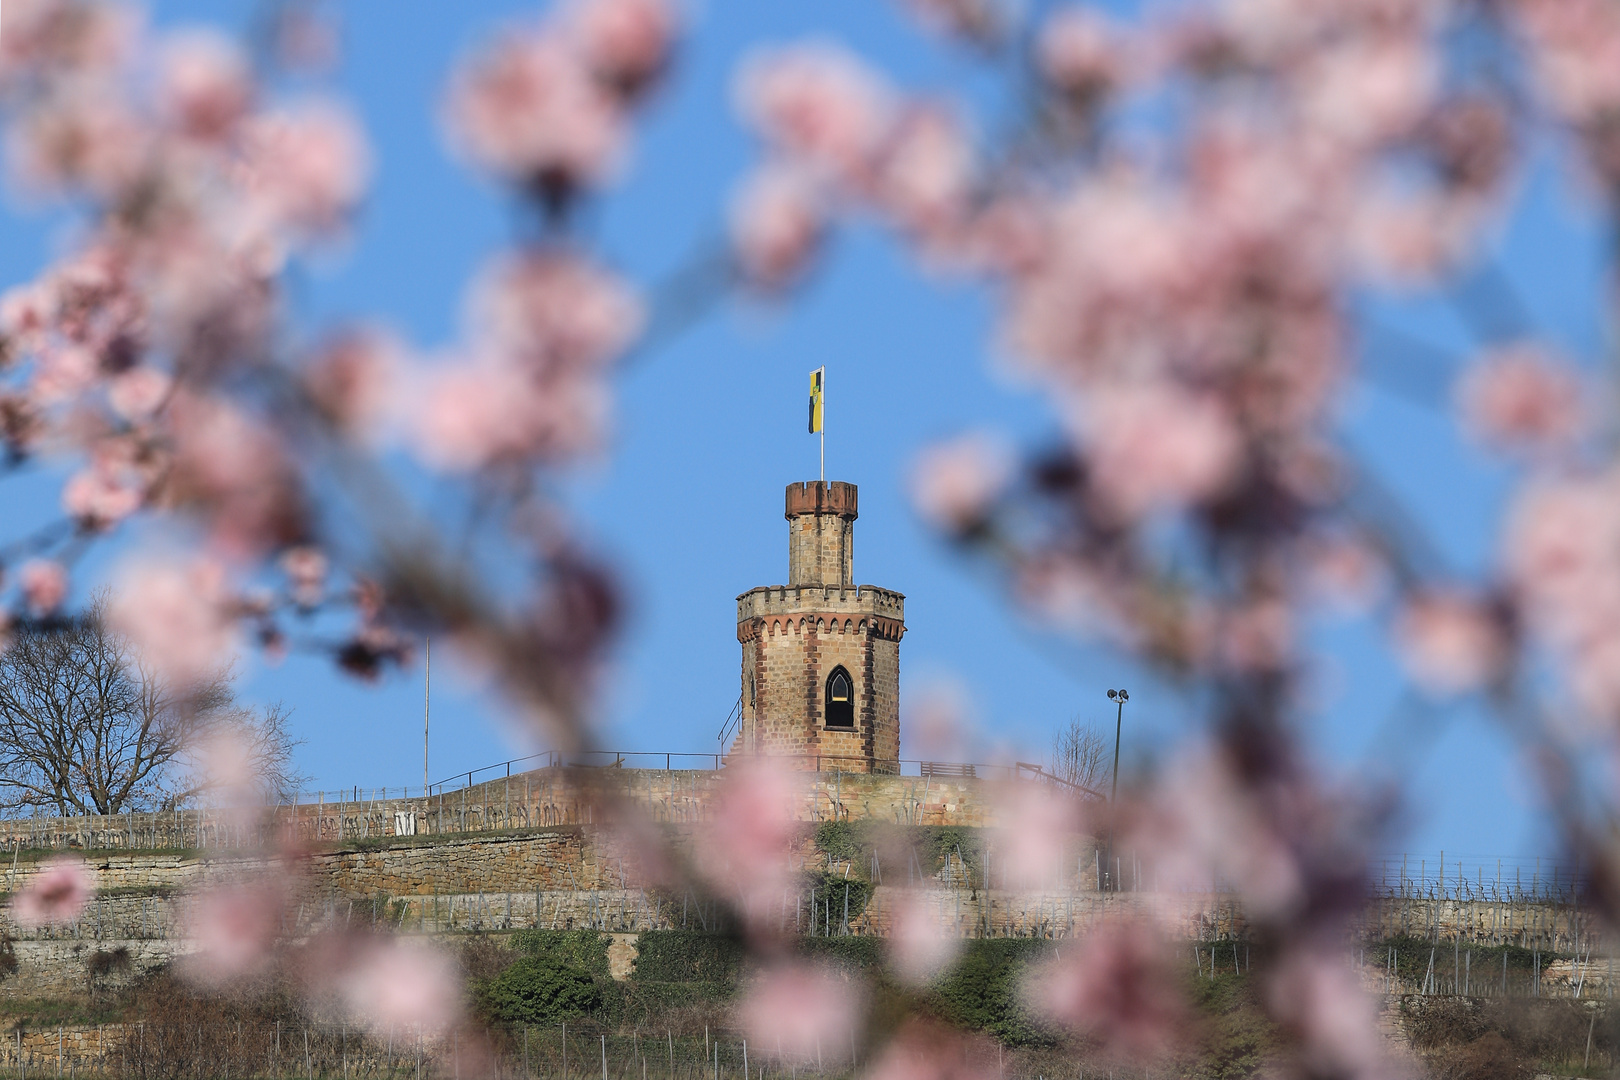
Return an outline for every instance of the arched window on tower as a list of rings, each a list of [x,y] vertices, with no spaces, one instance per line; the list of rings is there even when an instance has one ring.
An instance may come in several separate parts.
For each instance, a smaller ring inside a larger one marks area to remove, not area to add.
[[[854,728],[853,684],[846,670],[841,666],[834,669],[826,683],[825,718],[826,726],[832,728]]]

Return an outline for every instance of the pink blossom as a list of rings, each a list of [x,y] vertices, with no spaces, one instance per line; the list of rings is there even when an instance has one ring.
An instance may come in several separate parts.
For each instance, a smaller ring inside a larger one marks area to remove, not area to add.
[[[889,88],[871,69],[840,45],[819,41],[757,52],[743,64],[736,91],[740,112],[773,144],[829,177],[856,188],[863,186],[893,122],[894,106]]]
[[[105,200],[115,199],[139,179],[149,160],[151,132],[126,99],[110,88],[97,85],[84,85],[53,95],[48,102],[19,116],[10,126],[6,146],[9,167],[19,186],[27,192],[50,195],[81,191]]]
[[[277,432],[267,423],[244,411],[231,399],[178,393],[170,402],[169,413],[174,433],[174,457],[162,494],[171,505],[199,510],[206,516],[214,541],[224,550],[234,554],[254,554],[302,536],[304,523],[296,476]]]
[[[370,156],[360,125],[348,111],[331,102],[317,102],[257,115],[249,123],[245,136],[243,182],[275,220],[299,234],[319,236],[339,227],[357,205],[367,186],[371,167]]]
[[[1136,1063],[1157,1058],[1170,1052],[1185,1032],[1187,1009],[1179,989],[1179,980],[1164,945],[1147,922],[1137,919],[1117,918],[1100,923],[1077,945],[1068,947],[1064,956],[1035,977],[1031,988],[1034,1001],[1049,1017],[1100,1040],[1103,1053],[1114,1059]]]
[[[323,344],[311,357],[302,377],[305,387],[316,405],[337,428],[362,441],[377,439],[406,410],[408,395],[407,356],[404,346],[382,329],[360,328],[342,332]]]
[[[216,986],[234,979],[255,975],[266,968],[272,957],[285,901],[284,890],[275,877],[213,887],[194,898],[187,911],[187,936],[194,950],[183,959],[182,972],[201,983]]]
[[[239,47],[226,36],[212,30],[190,30],[171,35],[163,49],[157,93],[160,107],[180,132],[203,141],[225,137],[253,105],[254,87],[249,66]]]
[[[1048,228],[1056,228],[1064,253],[1063,272],[1076,272],[1076,283],[1101,295],[1121,301],[1151,300],[1177,290],[1187,273],[1187,236],[1193,225],[1177,195],[1156,187],[1148,177],[1136,175],[1129,170],[1111,170],[1096,181],[1075,188],[1048,222]]]
[[[222,208],[205,216],[170,219],[141,251],[139,301],[150,322],[141,337],[158,345],[183,345],[186,362],[222,366],[263,349],[277,313],[273,279],[285,266],[293,241],[308,235],[289,226],[263,190],[233,194],[233,208],[227,217]]]
[[[1326,535],[1308,540],[1303,551],[1307,584],[1314,595],[1344,611],[1357,613],[1368,612],[1389,586],[1389,568],[1381,552],[1369,541],[1354,536]]]
[[[1345,958],[1320,948],[1309,947],[1290,950],[1279,960],[1268,981],[1267,997],[1272,1013],[1293,1029],[1300,1042],[1302,1054],[1312,1073],[1354,1077],[1382,1076],[1389,1072],[1385,1058],[1385,1037],[1381,1029],[1376,1002],[1363,986],[1362,977],[1352,969]]]
[[[1054,247],[1047,209],[1041,201],[1025,197],[1009,197],[1004,195],[993,200],[971,219],[966,244],[971,262],[995,273],[1005,274],[1016,279],[1037,271]]]
[[[1620,631],[1620,536],[1620,477],[1610,475],[1543,481],[1529,486],[1516,498],[1505,533],[1505,561],[1507,572],[1533,623],[1559,644],[1576,644]]]
[[[446,112],[451,138],[475,163],[513,181],[565,190],[605,180],[622,155],[625,133],[622,112],[587,69],[577,49],[553,33],[538,29],[513,29],[460,66],[451,84]]]
[[[461,1014],[461,979],[452,959],[434,946],[418,941],[394,938],[363,943],[335,976],[338,989],[348,1009],[379,1036],[397,1026],[435,1036],[455,1025]]]
[[[0,338],[8,338],[28,349],[49,326],[55,302],[46,283],[36,282],[12,288],[0,295]]]
[[[1573,650],[1568,662],[1570,686],[1575,700],[1588,717],[1611,721],[1620,714],[1620,627],[1611,626],[1608,634],[1590,637]],[[1617,609],[1613,606],[1620,599],[1620,591],[1610,589],[1604,600],[1609,606],[1607,614],[1612,624]]]
[[[470,363],[452,365],[427,376],[414,429],[420,451],[427,462],[439,468],[456,471],[479,468],[507,456],[521,453],[529,443],[530,381],[508,364],[495,363],[481,358]]]
[[[141,27],[141,10],[132,5],[118,2],[65,2],[61,0],[9,0],[0,37],[0,86],[7,72],[33,66],[61,75],[104,78],[115,73],[132,55]]]
[[[1409,599],[1397,621],[1395,632],[1403,662],[1412,678],[1427,691],[1446,697],[1482,688],[1496,680],[1509,657],[1503,628],[1495,617],[1479,601],[1459,593],[1435,592]]]
[[[1084,561],[1067,556],[1042,554],[1024,561],[1019,567],[1015,587],[1017,598],[1039,617],[1055,625],[1075,632],[1104,634],[1122,640],[1132,640],[1112,579]]]
[[[19,587],[28,610],[36,617],[44,617],[56,611],[66,599],[69,583],[67,569],[59,562],[47,559],[35,558],[24,563],[18,573]]]
[[[676,10],[671,0],[576,0],[564,17],[569,35],[577,44],[588,67],[607,83],[627,94],[636,93],[657,77],[668,63],[678,26]]]
[[[87,529],[107,529],[138,511],[145,500],[145,479],[134,464],[121,456],[102,454],[88,467],[74,474],[64,486],[61,499],[64,510]]]
[[[1221,621],[1218,644],[1222,661],[1229,670],[1242,674],[1284,672],[1294,658],[1297,629],[1291,607],[1283,598],[1263,597],[1235,605],[1225,612]]]
[[[946,894],[937,890],[897,889],[889,901],[888,953],[889,963],[902,980],[915,985],[924,984],[948,966],[960,952],[962,942],[954,927],[944,926],[941,914]]]
[[[108,385],[108,401],[114,412],[124,419],[133,421],[144,420],[152,416],[167,399],[173,384],[171,377],[161,370],[142,364],[123,372],[113,378]]]
[[[1121,385],[1090,394],[1083,405],[1084,438],[1098,489],[1110,508],[1128,519],[1137,519],[1156,509],[1179,507],[1218,495],[1233,479],[1240,465],[1241,445],[1237,431],[1219,403],[1210,397],[1195,396],[1164,382]]]
[[[878,163],[874,183],[876,200],[904,227],[922,235],[926,239],[937,239],[940,233],[957,225],[964,218],[975,179],[976,163],[972,143],[960,119],[943,106],[923,105],[905,109],[893,129]]]
[[[1077,843],[1084,828],[1078,804],[1072,799],[1061,795],[1043,783],[1017,781],[994,795],[996,819],[1002,826],[997,831],[995,850],[1005,884],[1012,889],[1043,887],[1053,882],[1062,880],[1067,848],[1071,842]]]
[[[1313,133],[1356,144],[1395,137],[1409,132],[1423,116],[1439,86],[1440,66],[1433,45],[1411,34],[1355,35],[1332,47],[1317,50],[1300,70],[1298,91],[1303,111]]]
[[[1004,331],[1014,352],[1046,369],[1069,374],[1107,370],[1128,365],[1136,374],[1162,361],[1166,334],[1179,316],[1175,302],[1189,287],[1214,280],[1199,276],[1200,264],[1188,256],[1206,246],[1212,230],[1208,216],[1195,220],[1184,199],[1129,169],[1116,169],[1075,186],[1060,203],[1042,215],[1037,226],[1046,234],[1036,263],[1015,280]]]
[[[644,318],[640,301],[622,281],[574,254],[540,251],[500,259],[482,274],[472,293],[470,306],[476,331],[490,341],[537,366],[596,368],[618,357],[639,334]]]
[[[182,686],[213,676],[230,662],[237,640],[231,609],[232,600],[223,567],[208,559],[194,558],[185,562],[148,557],[128,563],[122,570],[108,610],[114,626],[127,634],[145,661],[153,665],[163,676]]]
[[[1305,873],[1296,855],[1290,830],[1306,828],[1322,815],[1316,799],[1302,787],[1251,788],[1227,754],[1219,750],[1186,753],[1173,762],[1136,825],[1129,831],[1129,849],[1151,853],[1156,883],[1166,890],[1207,889],[1215,879],[1240,888],[1247,915],[1255,919],[1286,919],[1304,901]]]
[[[484,353],[428,374],[413,428],[424,460],[436,467],[457,472],[539,455],[561,460],[595,446],[606,422],[607,402],[605,389],[598,380],[566,375],[538,384],[533,374],[519,369],[511,357]]]
[[[1245,54],[1258,62],[1281,65],[1294,58],[1318,36],[1330,39],[1353,36],[1357,30],[1371,33],[1432,27],[1445,5],[1435,0],[1342,0],[1338,3],[1322,3],[1317,0],[1227,0],[1218,8],[1223,27],[1230,32]]]
[[[65,343],[43,350],[39,356],[33,384],[34,394],[42,404],[59,404],[75,398],[84,392],[95,382],[98,372],[98,362],[92,350],[77,344]]]
[[[187,748],[197,774],[196,779],[213,793],[214,801],[232,809],[255,811],[262,801],[264,776],[251,719],[237,714],[228,714],[217,718]],[[236,818],[245,820],[250,814],[237,814]]]
[[[993,505],[1010,480],[1014,462],[1007,446],[988,436],[977,434],[934,445],[920,455],[912,470],[911,483],[913,501],[925,518],[937,526],[955,532],[967,531],[982,524]]]
[[[1582,123],[1592,121],[1611,111],[1620,99],[1620,74],[1612,60],[1620,44],[1620,16],[1603,0],[1519,0],[1509,7],[1517,17],[1531,46],[1530,57],[1543,98],[1567,119]]]
[[[748,281],[769,288],[781,287],[801,275],[821,245],[826,229],[826,210],[819,192],[802,170],[776,163],[751,174],[734,199],[731,210],[731,232],[733,251]]]
[[[281,566],[291,586],[294,602],[305,608],[318,606],[323,599],[328,565],[327,557],[317,548],[309,546],[299,546],[287,550],[281,557]]]
[[[1348,241],[1364,274],[1399,285],[1420,285],[1452,267],[1465,252],[1473,216],[1464,214],[1463,204],[1433,194],[1401,195],[1374,192],[1361,199],[1354,213]]]
[[[1601,475],[1540,481],[1519,494],[1506,530],[1505,561],[1508,577],[1529,624],[1560,650],[1577,701],[1591,717],[1608,718],[1620,715],[1620,683],[1615,662],[1620,655],[1620,484],[1612,471]]]
[[[973,727],[967,689],[952,677],[934,677],[919,690],[907,694],[903,725],[906,742],[906,756],[935,761],[974,761],[970,751]]]
[[[1041,27],[1036,46],[1041,73],[1054,87],[1078,101],[1089,102],[1116,87],[1124,77],[1123,43],[1107,16],[1089,5],[1070,4],[1053,13]]]
[[[30,928],[71,922],[78,917],[92,896],[95,888],[95,877],[80,859],[69,857],[55,857],[44,861],[12,903],[12,917],[19,925]]]
[[[767,968],[755,978],[738,1010],[738,1020],[755,1046],[802,1058],[825,1053],[837,1060],[849,1046],[861,1008],[861,986],[813,964],[789,962]]]
[[[1466,427],[1482,442],[1502,448],[1547,449],[1569,444],[1583,432],[1585,418],[1584,389],[1573,371],[1534,345],[1516,345],[1494,351],[1469,370],[1459,389],[1459,407]]]
[[[1180,194],[1189,216],[1173,222],[1180,232],[1182,271],[1169,282],[1204,303],[1234,303],[1220,292],[1223,277],[1240,267],[1269,276],[1287,271],[1306,276],[1290,285],[1301,290],[1337,269],[1339,209],[1356,189],[1345,175],[1344,157],[1318,141],[1290,138],[1229,117],[1217,117],[1198,131],[1189,150],[1193,155],[1188,189]],[[1247,311],[1239,304],[1233,314],[1250,319],[1308,314],[1309,308],[1298,311],[1288,305],[1268,311]]]
[[[797,800],[802,797],[802,777],[770,758],[757,758],[737,762],[727,769],[713,803],[711,818],[699,828],[694,838],[695,865],[714,889],[736,897],[746,917],[770,917],[790,879],[789,851],[800,830],[795,813]]]

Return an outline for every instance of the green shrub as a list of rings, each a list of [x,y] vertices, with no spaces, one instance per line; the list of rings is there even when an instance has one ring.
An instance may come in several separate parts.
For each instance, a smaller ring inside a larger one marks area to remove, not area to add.
[[[916,844],[920,858],[926,860],[924,867],[928,873],[936,872],[945,866],[947,859],[959,855],[970,875],[982,866],[983,835],[981,830],[958,826],[924,826],[917,829]]]
[[[803,937],[799,939],[798,950],[800,954],[809,958],[823,961],[833,966],[852,972],[872,972],[882,969],[885,953],[882,939],[868,936],[843,936],[826,938]]]
[[[1193,1043],[1197,1059],[1192,1074],[1214,1080],[1242,1080],[1259,1072],[1278,1052],[1281,1041],[1278,1030],[1260,1006],[1255,977],[1222,970],[1213,981],[1202,974],[1190,980],[1191,1000],[1203,1021],[1197,1025]]]
[[[610,939],[595,930],[556,930],[535,929],[518,931],[510,936],[511,949],[528,956],[548,959],[557,964],[578,967],[593,975],[604,977],[609,975],[608,947]]]
[[[932,987],[936,1003],[946,1019],[967,1028],[981,1030],[1013,1045],[1049,1045],[1055,1041],[1054,1032],[1031,1012],[1021,990],[1031,963],[1052,954],[1052,943],[1038,938],[977,939],[967,942],[962,957]]]
[[[868,853],[868,846],[864,841],[864,830],[860,827],[862,823],[840,820],[819,823],[815,831],[815,846],[827,856],[829,862],[860,864],[865,862],[865,857]]]
[[[550,956],[527,956],[516,961],[482,987],[479,997],[482,1012],[493,1019],[510,1023],[530,1024],[560,1021],[590,1014],[601,1004],[602,994],[597,981],[588,970],[576,965],[560,963]]]
[[[830,929],[832,935],[837,935],[843,926],[844,912],[844,900],[847,890],[849,919],[854,920],[864,912],[874,888],[870,882],[852,875],[846,880],[841,872],[813,871],[804,875],[805,886],[814,890],[812,907],[809,913],[815,934],[825,934]]]
[[[639,983],[645,982],[672,983],[699,982],[733,984],[740,978],[746,954],[742,941],[732,937],[687,930],[647,931],[640,936],[638,954],[632,980]]]

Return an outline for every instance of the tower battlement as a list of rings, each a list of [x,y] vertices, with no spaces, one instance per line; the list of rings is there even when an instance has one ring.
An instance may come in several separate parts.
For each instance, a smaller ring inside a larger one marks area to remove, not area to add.
[[[830,514],[846,518],[852,521],[858,517],[858,489],[856,485],[838,481],[824,482],[819,481],[787,484],[785,516],[790,520],[798,516],[809,514]]]
[[[872,585],[850,586],[824,585],[774,585],[758,587],[737,597],[739,621],[752,614],[773,614],[814,609],[830,611],[866,612],[903,617],[904,594]]]

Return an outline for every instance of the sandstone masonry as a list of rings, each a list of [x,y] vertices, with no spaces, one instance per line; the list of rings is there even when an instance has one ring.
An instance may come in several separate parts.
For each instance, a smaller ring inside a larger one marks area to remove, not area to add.
[[[731,753],[779,755],[806,769],[833,768],[858,772],[897,773],[899,754],[899,642],[905,631],[903,594],[853,582],[853,523],[858,515],[857,486],[837,481],[788,485],[785,515],[789,523],[789,585],[757,588],[738,596],[738,639],[742,646],[741,719]]]

